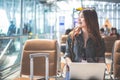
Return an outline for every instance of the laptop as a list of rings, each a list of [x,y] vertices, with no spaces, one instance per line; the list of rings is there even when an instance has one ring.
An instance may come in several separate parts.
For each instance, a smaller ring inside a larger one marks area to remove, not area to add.
[[[70,79],[81,80],[103,80],[105,75],[104,76],[105,70],[105,63],[80,63],[74,62],[69,64],[70,74],[69,75]]]

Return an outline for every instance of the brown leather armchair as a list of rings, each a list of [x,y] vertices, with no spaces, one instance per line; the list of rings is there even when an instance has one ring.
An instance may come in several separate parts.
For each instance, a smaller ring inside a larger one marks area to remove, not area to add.
[[[64,53],[65,53],[66,49],[66,43],[68,35],[62,35],[61,38],[61,52]]]
[[[58,51],[58,47],[57,40],[40,39],[39,39],[30,39],[32,40],[27,40],[24,45],[22,56],[21,69],[20,78],[14,79],[17,80],[29,80],[29,77],[27,78],[23,78],[23,75],[27,76],[26,75],[30,76],[28,75],[30,75],[30,54],[43,53],[49,53],[49,76],[55,76],[57,75],[57,71],[58,65],[57,66],[58,62],[58,53],[57,55]],[[34,76],[45,76],[45,58],[43,57],[36,57],[34,60]]]
[[[106,50],[105,53],[105,61],[106,59],[107,69],[107,70],[109,74],[112,67],[111,66],[112,62],[111,64],[112,60],[112,54],[114,46],[114,44],[117,39],[117,37],[115,36],[107,36],[103,37],[105,45]]]
[[[114,43],[117,39],[117,37],[115,36],[105,36],[104,39],[106,51],[105,52],[105,56],[107,57],[111,57],[113,48]]]
[[[61,44],[65,44],[67,39],[68,35],[62,35],[61,38]]]
[[[116,40],[114,47],[113,58],[113,70],[114,78],[118,80],[119,78],[120,80],[120,40]]]

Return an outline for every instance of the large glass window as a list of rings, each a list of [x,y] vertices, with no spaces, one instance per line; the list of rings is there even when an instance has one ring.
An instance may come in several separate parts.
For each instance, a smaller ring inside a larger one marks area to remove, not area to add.
[[[95,8],[98,14],[99,23],[100,27],[103,27],[105,23],[106,19],[108,19],[111,25],[111,27],[117,27],[115,28],[119,29],[119,22],[118,24],[119,20],[119,16],[117,16],[120,12],[119,7],[119,3],[109,2],[102,1],[100,2],[101,1],[96,1],[82,0],[77,0],[77,3],[74,3],[74,5],[77,5],[77,7],[82,7],[86,8],[87,7]],[[70,12],[75,8],[77,8],[71,5],[73,4],[71,3],[68,1],[65,2],[64,0],[64,4],[67,6],[63,8],[62,6],[59,6],[59,4],[63,4],[62,0],[58,5],[61,10],[62,11],[66,11]],[[68,13],[71,15],[74,17],[76,16],[72,15],[74,13]],[[69,7],[69,9],[65,10],[65,9]],[[68,24],[70,23],[66,22],[64,23]]]

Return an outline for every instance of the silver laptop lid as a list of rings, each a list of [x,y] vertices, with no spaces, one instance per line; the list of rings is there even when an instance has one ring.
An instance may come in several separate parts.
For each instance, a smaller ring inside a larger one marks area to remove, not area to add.
[[[74,63],[69,64],[70,72],[70,79],[79,79],[79,80],[81,79],[84,80],[82,79],[87,80],[103,80],[104,78],[105,67],[105,63],[76,63],[72,62]]]

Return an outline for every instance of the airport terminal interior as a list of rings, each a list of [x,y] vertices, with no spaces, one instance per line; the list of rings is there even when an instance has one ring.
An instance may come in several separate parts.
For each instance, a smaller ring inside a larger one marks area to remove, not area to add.
[[[105,78],[106,79],[114,80],[116,78],[115,77],[120,79],[120,54],[120,42],[118,46],[119,49],[117,53],[115,54],[119,53],[117,57],[114,59],[118,58],[116,63],[113,62],[115,51],[112,50],[115,48],[114,44],[117,39],[119,41],[120,37],[119,39],[114,38],[109,35],[110,34],[112,30],[111,31],[112,28],[116,29],[118,34],[120,35],[120,0],[0,0],[0,80],[15,80],[17,78],[21,77],[21,70],[24,49],[23,51],[26,41],[35,39],[40,40],[57,40],[58,46],[58,50],[56,62],[57,62],[57,69],[55,68],[52,70],[56,69],[56,75],[51,77],[56,77],[52,80],[64,80],[65,74],[65,67],[63,66],[65,62],[63,57],[65,53],[61,51],[61,45],[65,45],[65,41],[66,39],[64,35],[65,35],[66,30],[71,29],[72,29],[77,26],[78,13],[80,12],[80,9],[85,8],[94,8],[96,11],[98,15],[99,27],[99,29],[103,28],[104,29],[106,25],[108,26],[109,30],[105,37],[104,37],[106,49],[105,57],[106,56]],[[47,42],[46,41],[47,46],[46,47],[50,46],[51,48],[51,43]],[[57,76],[60,79],[56,79]],[[43,42],[40,44],[44,44],[44,41]],[[28,49],[31,48],[30,45]],[[44,45],[39,45],[42,46],[46,46]],[[116,70],[117,67],[118,73]],[[35,47],[34,43],[33,46]]]

